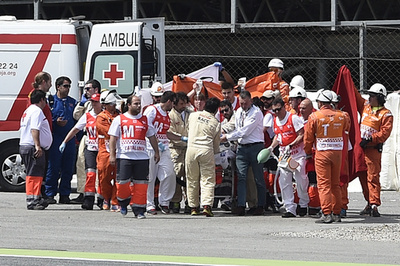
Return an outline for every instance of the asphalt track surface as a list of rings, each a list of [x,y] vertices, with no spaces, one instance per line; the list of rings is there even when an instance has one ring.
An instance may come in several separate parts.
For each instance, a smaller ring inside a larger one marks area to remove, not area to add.
[[[25,194],[0,192],[0,265],[280,265],[393,265],[400,265],[400,239],[388,237],[381,239],[367,238],[369,232],[387,226],[398,225],[400,218],[400,193],[386,190],[382,195],[381,217],[377,218],[361,216],[357,214],[365,205],[361,193],[350,193],[349,216],[340,223],[328,224],[315,224],[315,217],[282,219],[279,214],[267,213],[263,216],[252,216],[238,217],[219,209],[214,212],[216,217],[208,218],[203,216],[193,217],[183,214],[164,215],[160,213],[142,220],[135,219],[131,212],[124,218],[120,214],[96,209],[92,211],[82,211],[79,205],[50,205],[45,211],[27,211],[25,204]],[[361,227],[361,231],[354,239],[342,234],[332,234],[332,232],[360,232]],[[393,231],[393,235],[399,235],[400,231]]]

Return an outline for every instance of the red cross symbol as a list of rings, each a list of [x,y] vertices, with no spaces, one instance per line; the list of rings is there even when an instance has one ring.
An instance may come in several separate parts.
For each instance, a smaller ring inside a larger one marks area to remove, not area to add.
[[[118,80],[120,79],[124,79],[125,73],[125,71],[123,70],[118,70],[118,63],[110,63],[109,66],[109,70],[103,70],[103,79],[109,79],[110,88],[111,87],[119,86],[118,85]]]

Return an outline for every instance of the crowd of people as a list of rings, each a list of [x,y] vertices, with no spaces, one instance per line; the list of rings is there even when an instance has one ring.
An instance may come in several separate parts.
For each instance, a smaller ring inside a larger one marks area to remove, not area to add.
[[[206,87],[200,82],[194,82],[190,93],[165,91],[161,83],[154,83],[151,89],[152,104],[143,107],[140,96],[131,95],[124,101],[115,90],[102,89],[98,80],[87,80],[79,103],[68,95],[72,81],[67,77],[58,77],[56,81],[56,94],[45,98],[53,82],[49,73],[41,72],[36,75],[28,105],[21,119],[20,153],[26,168],[26,200],[28,210],[41,210],[57,202],[56,195],[60,204],[81,204],[82,209],[93,210],[94,206],[127,215],[129,207],[139,220],[149,215],[179,213],[184,204],[184,213],[213,217],[213,208],[219,207],[236,215],[264,215],[266,211],[278,212],[282,206],[282,218],[320,214],[317,223],[340,222],[346,215],[348,200],[347,181],[340,177],[349,172],[348,153],[356,144],[363,149],[367,171],[358,173],[367,205],[360,215],[380,216],[378,209],[381,203],[379,178],[382,145],[391,133],[393,116],[384,106],[387,90],[382,84],[376,83],[368,89],[369,100],[365,100],[354,87],[356,103],[361,118],[359,124],[351,126],[352,121],[348,113],[336,107],[341,97],[331,90],[322,89],[317,92],[317,109],[308,97],[303,76],[297,75],[288,83],[281,79],[285,64],[279,59],[272,59],[268,66],[270,71],[263,76],[266,80],[259,83],[257,88],[263,87],[260,96],[254,96],[244,83],[237,85],[218,61],[214,64],[222,75],[220,99],[213,97],[208,98],[202,92]],[[78,198],[70,199],[72,174],[76,160]],[[350,143],[351,128],[359,130],[360,143]],[[221,170],[220,179],[215,173]]]

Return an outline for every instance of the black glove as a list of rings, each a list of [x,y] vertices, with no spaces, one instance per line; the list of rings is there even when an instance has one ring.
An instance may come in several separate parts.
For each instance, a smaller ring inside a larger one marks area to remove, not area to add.
[[[360,146],[363,148],[365,148],[369,142],[370,143],[372,140],[372,138],[363,138],[361,142],[360,141]]]

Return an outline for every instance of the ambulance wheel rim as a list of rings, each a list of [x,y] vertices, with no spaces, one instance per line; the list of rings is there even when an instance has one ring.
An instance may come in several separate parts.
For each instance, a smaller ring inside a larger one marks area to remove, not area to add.
[[[23,165],[21,156],[18,154],[12,154],[5,158],[5,159],[2,163],[1,169],[3,178],[5,182],[6,182],[11,186],[21,186],[25,184],[26,175],[25,170],[25,166]]]

